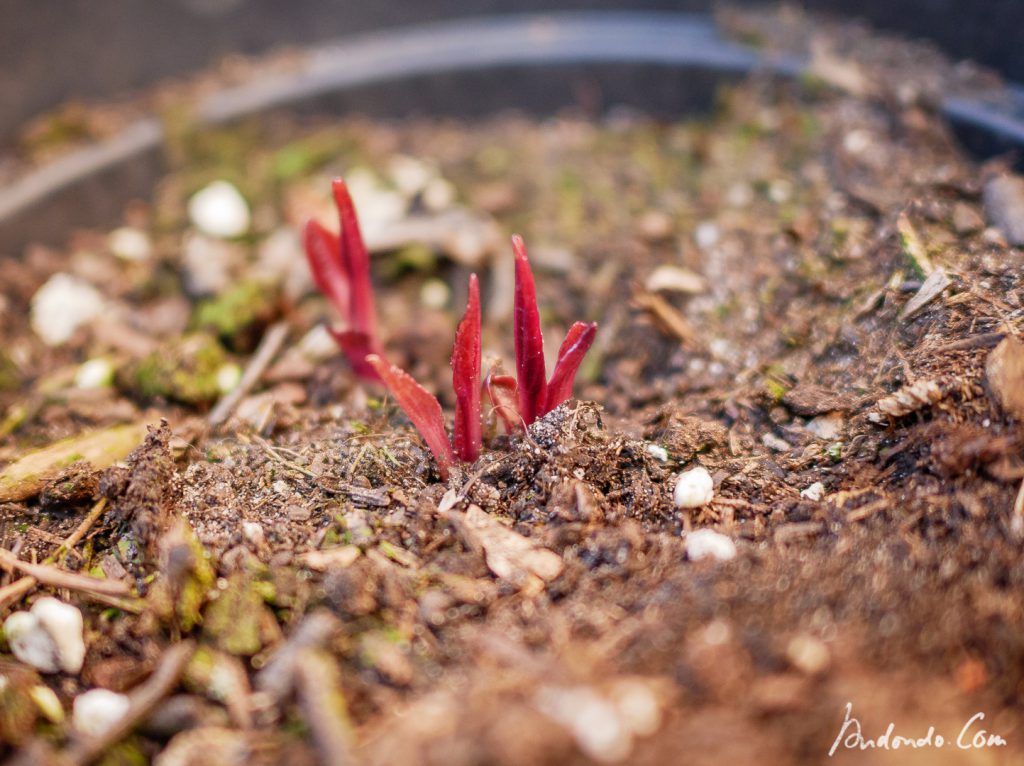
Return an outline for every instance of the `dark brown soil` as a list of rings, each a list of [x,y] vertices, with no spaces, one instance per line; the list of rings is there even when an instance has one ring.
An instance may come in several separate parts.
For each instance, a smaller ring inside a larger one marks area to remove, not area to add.
[[[665,125],[620,110],[597,122],[569,114],[538,123],[507,114],[482,123],[340,124],[290,116],[210,134],[183,133],[155,199],[127,209],[124,222],[149,234],[152,259],[128,264],[112,254],[105,233],[82,232],[62,251],[37,250],[1,261],[0,460],[12,462],[34,447],[120,423],[148,422],[151,435],[124,463],[104,471],[73,463],[28,497],[0,505],[0,544],[26,561],[47,559],[102,496],[108,504],[74,549],[49,564],[124,581],[132,593],[121,598],[51,587],[11,590],[20,573],[3,575],[3,616],[53,592],[84,611],[88,652],[82,674],[37,676],[6,654],[0,661],[0,753],[27,762],[85,762],[89,739],[39,713],[26,690],[42,682],[68,710],[77,694],[96,686],[125,691],[155,681],[172,645],[194,640],[195,653],[132,732],[103,750],[103,763],[255,763],[677,763],[815,763],[827,760],[850,702],[867,739],[886,732],[919,739],[933,726],[947,746],[895,752],[837,749],[838,763],[1018,763],[1024,759],[1024,432],[1007,404],[1022,379],[985,371],[992,349],[1024,329],[1024,254],[991,219],[982,191],[1006,166],[968,159],[931,107],[920,69],[904,72],[916,95],[896,97],[898,66],[860,66],[840,44],[834,58],[873,87],[851,93],[848,79],[782,83],[757,77],[722,94],[713,116]],[[178,349],[204,298],[191,293],[183,256],[187,195],[216,177],[234,181],[253,203],[254,233],[233,244],[231,288],[246,280],[267,240],[326,210],[328,177],[374,172],[385,187],[396,155],[428,159],[456,192],[446,204],[489,217],[502,239],[473,256],[408,244],[375,256],[374,274],[389,353],[450,405],[450,345],[471,267],[485,283],[485,350],[511,363],[511,255],[504,234],[521,232],[531,250],[550,353],[574,320],[598,321],[601,329],[570,401],[519,436],[493,436],[479,461],[441,483],[422,441],[382,392],[358,384],[340,355],[320,361],[298,341],[331,311],[290,266],[278,273],[265,310],[210,337],[225,361],[244,365],[269,324],[288,324],[286,347],[222,427],[207,423],[214,398],[145,388],[139,372],[152,350],[187,368],[196,354]],[[115,309],[56,349],[45,346],[29,326],[31,296],[56,271],[90,280]],[[715,477],[715,501],[696,511],[677,511],[672,496],[677,473],[700,464]],[[686,534],[709,527],[733,539],[739,552],[729,561],[687,559]],[[79,364],[100,356],[117,368],[114,384],[86,392],[72,383]],[[961,750],[956,737],[978,711],[965,742],[983,728],[1006,746]],[[906,308],[939,271],[949,283],[912,313]],[[652,275],[667,264],[689,287],[668,291]]]

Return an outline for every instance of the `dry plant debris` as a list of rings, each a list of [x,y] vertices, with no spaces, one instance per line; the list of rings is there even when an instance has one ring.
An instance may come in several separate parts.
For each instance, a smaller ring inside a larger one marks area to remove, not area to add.
[[[709,119],[658,123],[618,109],[595,121],[570,112],[542,122],[510,114],[475,122],[373,122],[298,115],[198,132],[181,125],[167,151],[171,168],[150,201],[131,205],[114,231],[78,233],[61,249],[33,248],[0,264],[0,618],[53,596],[81,612],[86,652],[80,671],[41,674],[0,645],[0,757],[23,763],[528,763],[819,762],[833,742],[847,698],[877,719],[954,735],[978,709],[1009,745],[992,756],[1020,759],[1024,680],[1024,445],[1020,351],[1024,326],[1024,256],[1019,243],[1019,178],[1003,158],[981,166],[964,154],[932,106],[936,93],[998,88],[983,72],[951,65],[926,48],[790,13],[728,18],[736,33],[815,54],[817,77],[790,84],[758,77],[723,90]],[[342,359],[325,320],[332,303],[347,335],[408,373],[458,425],[446,480],[419,436],[394,413],[374,371]],[[188,202],[220,180],[231,184],[250,215],[233,228],[193,224]],[[32,299],[59,274],[86,309],[60,343],[36,333],[52,302]],[[74,729],[74,701],[98,689],[130,707],[99,737]],[[488,371],[478,447],[471,386],[449,386],[451,338],[464,339],[455,367]],[[677,477],[700,466],[699,498],[676,506]],[[330,221],[358,208],[364,243],[343,222],[339,236],[307,220]],[[501,243],[516,230],[530,242],[529,274]],[[472,218],[458,236],[408,233]],[[37,125],[25,163],[47,154]],[[539,339],[568,337],[561,356]],[[512,376],[490,362],[516,359]]]

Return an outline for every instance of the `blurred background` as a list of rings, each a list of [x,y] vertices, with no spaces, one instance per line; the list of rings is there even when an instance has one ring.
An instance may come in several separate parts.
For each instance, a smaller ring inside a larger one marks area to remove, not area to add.
[[[707,11],[718,5],[712,0],[386,0],[379,2],[345,2],[337,0],[169,0],[152,4],[129,0],[1,0],[0,11],[0,140],[8,139],[23,121],[70,98],[102,98],[170,76],[198,70],[233,52],[255,54],[282,46],[310,43],[377,29],[469,16],[593,9]],[[970,58],[1001,71],[1009,80],[1024,80],[1024,48],[1019,44],[1024,18],[1024,3],[1013,0],[806,0],[794,6],[864,19],[879,28],[933,40],[955,59]]]

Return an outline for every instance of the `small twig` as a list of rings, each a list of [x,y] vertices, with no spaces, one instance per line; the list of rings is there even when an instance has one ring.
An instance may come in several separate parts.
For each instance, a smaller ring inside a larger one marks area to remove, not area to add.
[[[44,563],[52,563],[58,561],[62,556],[71,553],[103,513],[108,501],[104,496],[95,504],[90,512],[74,531],[70,534]]]
[[[67,572],[46,564],[35,564],[19,560],[14,554],[7,550],[0,548],[0,565],[17,569],[33,577],[44,585],[72,590],[112,596],[124,596],[130,593],[130,587],[122,581],[103,579],[71,572]]]
[[[852,510],[846,515],[847,522],[854,523],[862,521],[877,513],[887,509],[890,505],[888,498],[883,497],[879,499],[872,501],[862,506]]]
[[[318,481],[321,477],[296,463],[290,461],[278,454],[272,446],[263,439],[254,435],[253,440],[264,452],[274,460],[279,463],[306,476]]]
[[[245,369],[237,386],[222,398],[209,414],[208,422],[213,428],[227,420],[243,397],[255,386],[284,343],[289,328],[287,322],[282,321],[273,325],[265,332],[251,360]]]
[[[1011,528],[1018,537],[1024,536],[1024,481],[1022,481],[1020,489],[1018,493],[1013,507],[1013,511],[1011,519]]]
[[[9,605],[17,602],[27,594],[37,583],[36,578],[29,576],[24,576],[0,589],[0,611],[6,609]]]
[[[66,753],[67,763],[77,766],[84,766],[96,760],[104,751],[124,738],[153,711],[157,704],[175,688],[195,648],[193,642],[187,641],[175,645],[167,649],[154,672],[145,683],[135,688],[129,695],[129,709],[120,719],[100,735],[76,739]]]

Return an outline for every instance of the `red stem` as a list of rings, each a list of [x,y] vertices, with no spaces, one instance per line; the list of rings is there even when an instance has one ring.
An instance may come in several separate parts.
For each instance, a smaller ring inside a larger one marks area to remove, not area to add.
[[[511,238],[515,255],[514,337],[520,413],[526,425],[530,425],[541,414],[546,402],[546,376],[542,334],[533,276],[522,238],[517,235]]]
[[[472,463],[478,458],[481,448],[480,393],[481,339],[481,315],[478,280],[476,274],[471,274],[469,284],[469,295],[466,311],[457,329],[451,364],[453,371],[453,387],[456,398],[454,429],[454,452],[462,461]]]
[[[349,279],[342,262],[341,246],[338,237],[330,232],[316,221],[311,219],[304,228],[303,237],[305,251],[313,279],[320,292],[328,298],[345,321],[348,322],[350,310],[350,296]]]

